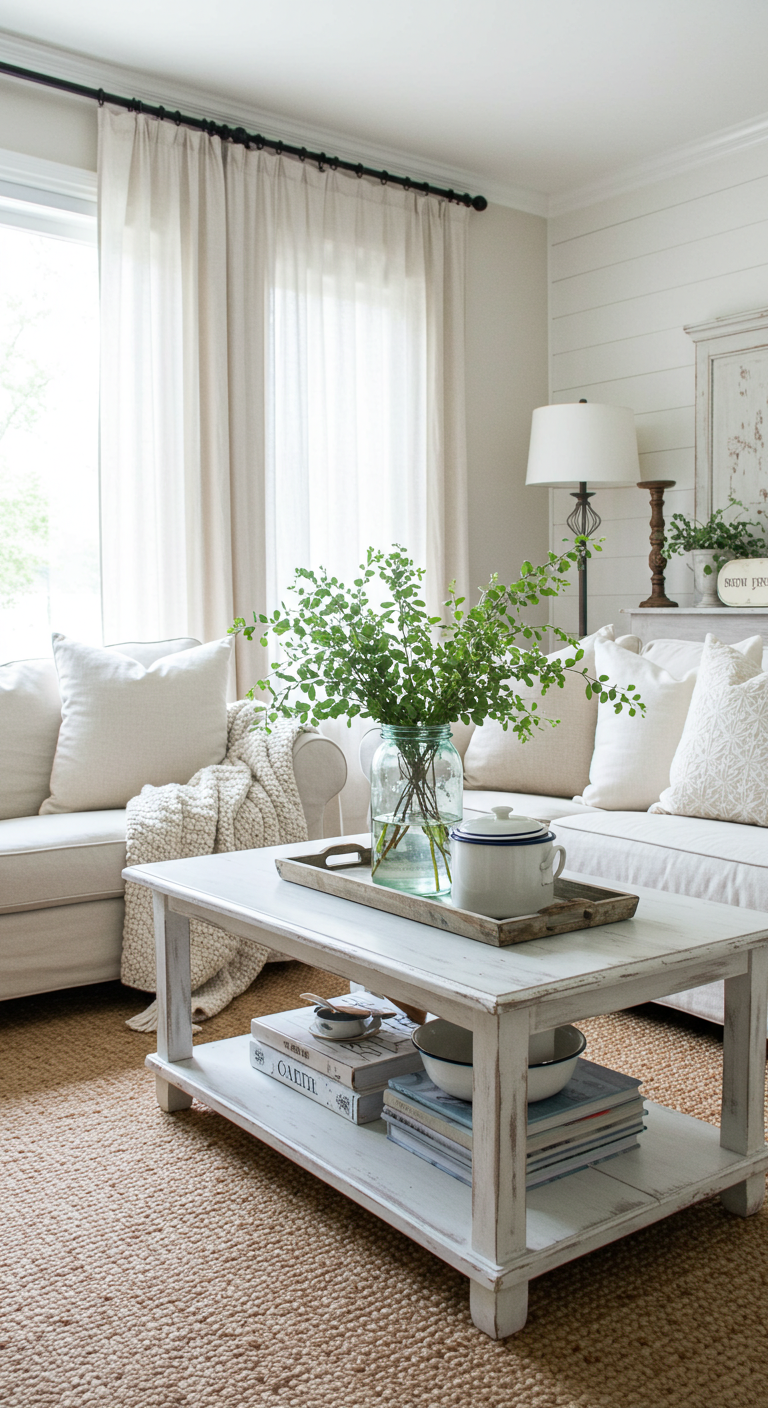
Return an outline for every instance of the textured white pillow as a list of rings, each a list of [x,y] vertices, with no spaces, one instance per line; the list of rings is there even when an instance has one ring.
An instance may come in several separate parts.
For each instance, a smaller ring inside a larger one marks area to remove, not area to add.
[[[465,788],[472,790],[503,790],[563,797],[570,797],[587,783],[598,707],[595,699],[586,699],[585,683],[576,672],[586,668],[593,676],[595,641],[613,639],[613,626],[607,626],[579,642],[585,654],[573,674],[567,676],[563,690],[553,686],[543,697],[539,688],[522,686],[519,692],[525,701],[536,701],[541,717],[560,719],[556,729],[546,725],[537,729],[525,744],[509,729],[505,732],[500,723],[488,719],[473,732],[464,756]],[[573,648],[557,652],[548,658],[573,659]]]
[[[654,811],[768,827],[768,674],[762,672],[760,663],[708,634],[685,729],[672,763],[669,786],[662,792]]]
[[[62,720],[50,781],[50,795],[40,808],[41,814],[121,808],[147,784],[161,785],[172,782],[186,783],[201,766],[222,762],[226,749],[227,725],[226,695],[233,639],[220,640],[163,657],[147,668],[116,651],[84,645],[57,634],[53,642],[62,706]]]
[[[617,715],[611,703],[600,704],[588,785],[577,800],[595,807],[610,810],[647,810],[669,784],[671,764],[682,736],[696,680],[695,667],[679,679],[647,655],[629,654],[613,642],[598,642],[595,651],[597,676],[607,675],[611,683],[625,689],[630,683],[635,685],[646,708],[645,714],[631,717],[626,707]],[[755,636],[732,648],[759,668],[762,652],[762,639]],[[678,652],[678,662],[685,657]]]

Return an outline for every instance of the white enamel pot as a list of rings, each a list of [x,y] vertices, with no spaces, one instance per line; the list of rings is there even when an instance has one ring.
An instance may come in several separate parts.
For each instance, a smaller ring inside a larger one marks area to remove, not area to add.
[[[488,813],[451,829],[452,881],[451,902],[456,908],[499,919],[510,918],[534,913],[554,902],[554,882],[565,865],[566,851],[547,827],[535,819],[512,815],[512,808],[497,805]]]

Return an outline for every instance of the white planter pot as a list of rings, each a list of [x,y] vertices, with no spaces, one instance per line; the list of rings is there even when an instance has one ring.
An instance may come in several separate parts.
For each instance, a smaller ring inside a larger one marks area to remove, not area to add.
[[[717,579],[719,562],[722,561],[722,553],[716,550],[708,550],[700,549],[692,551],[692,567],[694,575],[694,587],[700,598],[695,604],[697,608],[704,609],[720,608],[723,604],[717,595]],[[708,574],[705,570],[707,566],[712,570]]]
[[[555,843],[555,835],[535,819],[510,816],[511,807],[494,807],[493,813],[451,829],[453,872],[451,902],[456,908],[500,919],[535,913],[554,901],[554,881],[564,868],[566,855],[564,847]]]

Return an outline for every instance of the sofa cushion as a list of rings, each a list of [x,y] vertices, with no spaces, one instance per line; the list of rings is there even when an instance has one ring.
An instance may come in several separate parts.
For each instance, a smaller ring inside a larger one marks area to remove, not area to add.
[[[696,818],[621,811],[562,817],[553,823],[559,839],[567,850],[567,870],[589,874],[615,884],[636,884],[717,902],[768,911],[768,830],[746,825]]]
[[[528,816],[547,823],[558,817],[589,814],[595,810],[573,800],[537,794],[487,790],[464,790],[464,814],[489,812],[496,805],[510,807],[516,815]]]
[[[626,708],[617,714],[611,702],[599,704],[593,757],[591,761],[588,785],[579,799],[596,808],[615,810],[647,810],[669,785],[671,765],[685,728],[701,655],[678,650],[635,656],[611,641],[598,641],[595,648],[596,674],[608,676],[611,682],[625,688],[631,683],[636,686],[646,707],[645,714],[632,716]],[[762,639],[757,635],[730,649],[759,669],[762,656]],[[681,670],[690,664],[688,672],[677,675],[671,667]],[[692,644],[674,641],[675,647]]]
[[[757,663],[708,633],[686,726],[671,766],[670,785],[660,794],[659,809],[672,813],[768,827],[768,677]]]
[[[568,816],[556,821],[553,828],[567,852],[566,871],[586,874],[616,885],[639,885],[762,911],[768,910],[768,831],[742,824],[647,813],[595,813],[582,817]],[[723,1024],[724,1017],[723,983],[718,982],[667,995],[659,1004]]]
[[[41,805],[41,814],[121,808],[147,784],[187,783],[197,769],[223,761],[227,739],[227,689],[233,641],[231,637],[163,657],[147,668],[122,653],[85,645],[54,634],[53,641],[62,705],[62,721],[51,776],[51,796]]]
[[[35,815],[49,793],[49,783],[61,718],[61,708],[55,663],[52,658],[13,662],[0,667],[0,820]]]
[[[642,648],[641,655],[668,670],[676,679],[681,679],[692,671],[698,671],[704,648],[704,641],[697,641],[669,638],[648,641]],[[737,643],[732,646],[766,669],[765,657],[768,653],[765,649],[762,637],[755,635]]]
[[[646,708],[644,714],[637,710],[632,714],[626,706],[618,714],[611,701],[599,703],[593,753],[589,771],[589,782],[579,798],[583,803],[599,808],[617,810],[646,810],[668,784],[670,765],[683,730],[695,682],[693,671],[680,680],[648,658],[630,653],[612,642],[596,642],[595,672],[623,690],[634,684]]]
[[[50,779],[61,720],[61,706],[55,660],[47,657],[12,662],[0,667],[0,819],[36,815],[50,792]],[[147,667],[160,657],[201,644],[192,637],[149,643],[130,642],[104,648],[118,650]]]
[[[505,731],[500,723],[490,719],[474,730],[464,757],[465,785],[470,790],[493,789],[572,798],[588,784],[597,715],[597,699],[586,699],[585,682],[576,672],[585,668],[593,676],[595,642],[602,639],[613,640],[613,627],[609,626],[580,642],[585,656],[566,678],[563,688],[551,687],[544,696],[536,683],[529,687],[521,684],[519,693],[527,704],[537,703],[539,717],[560,720],[555,729],[546,724],[536,728],[524,744],[510,728]],[[563,660],[574,657],[573,648],[556,652],[550,657]]]
[[[122,871],[125,865],[126,811],[119,809],[17,818],[0,821],[0,914],[57,905],[121,896],[124,890]]]

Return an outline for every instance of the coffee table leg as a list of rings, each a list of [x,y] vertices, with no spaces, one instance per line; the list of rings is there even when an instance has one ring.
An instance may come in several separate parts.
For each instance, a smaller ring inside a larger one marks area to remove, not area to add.
[[[474,1068],[473,1123],[472,1241],[474,1249],[495,1265],[504,1266],[526,1247],[526,1189],[528,1012],[503,1014],[500,1018],[484,1014],[476,1018],[474,1025],[473,1064]],[[527,1318],[528,1280],[495,1292],[472,1280],[470,1287],[470,1305],[473,1323],[493,1338],[502,1339],[522,1329]]]
[[[158,1021],[157,1034],[157,1052],[164,1060],[175,1061],[190,1058],[193,1052],[191,1012],[191,985],[189,919],[169,910],[166,896],[153,891],[157,975],[156,988]],[[156,1093],[159,1107],[168,1113],[191,1107],[193,1097],[156,1075]]]
[[[721,1118],[721,1146],[742,1154],[756,1153],[765,1143],[764,1103],[766,1053],[766,1011],[768,999],[768,945],[750,951],[747,973],[725,980],[725,1008],[723,1050],[723,1088]],[[720,1198],[728,1210],[740,1216],[748,1216],[757,1212],[763,1203],[765,1192],[765,1176],[760,1172],[724,1191]]]

